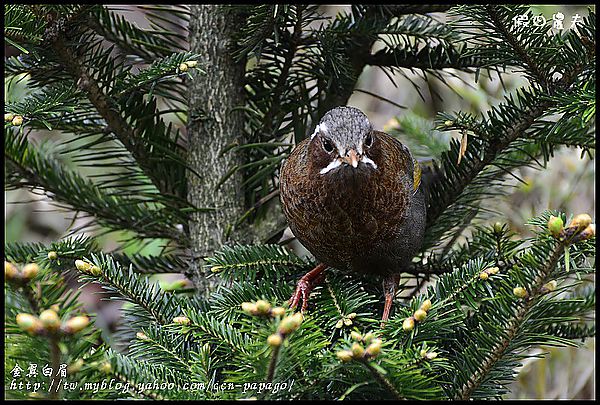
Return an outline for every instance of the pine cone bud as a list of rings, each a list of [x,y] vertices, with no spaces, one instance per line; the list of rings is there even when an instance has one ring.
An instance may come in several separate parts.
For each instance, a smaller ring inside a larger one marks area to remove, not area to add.
[[[551,216],[548,222],[548,229],[550,232],[554,237],[558,237],[562,231],[564,227],[564,224],[562,218],[554,216]]]
[[[190,319],[184,316],[180,316],[173,318],[172,322],[178,324],[185,325],[189,325],[191,321],[190,320]]]
[[[92,265],[89,270],[89,273],[94,276],[98,276],[101,274],[102,274],[101,268],[95,265]]]
[[[144,341],[149,339],[149,338],[145,333],[140,331],[136,333],[136,337],[140,340]]]
[[[55,311],[48,309],[40,313],[39,319],[47,331],[55,331],[59,329],[61,325],[60,319]]]
[[[278,330],[281,334],[285,336],[294,331],[298,328],[302,321],[302,316],[299,312],[295,314],[285,318],[280,322]]]
[[[351,320],[356,318],[357,317],[357,313],[354,312],[347,315],[348,320],[349,319],[351,319]]]
[[[358,358],[362,357],[365,351],[365,350],[362,345],[356,342],[352,344],[351,351],[354,358]]]
[[[271,315],[275,317],[280,317],[284,315],[285,313],[285,308],[281,307],[275,307],[271,309]]]
[[[282,334],[276,333],[271,335],[270,335],[267,340],[267,342],[270,346],[275,347],[281,346],[283,339],[281,335]]]
[[[591,217],[587,214],[580,214],[575,216],[569,224],[568,227],[574,227],[579,231],[581,231],[588,227],[592,222],[592,221]]]
[[[18,279],[20,277],[20,273],[16,266],[9,262],[5,261],[5,276],[6,280],[10,281]]]
[[[84,360],[82,359],[77,359],[76,361],[71,364],[67,367],[67,373],[72,375],[80,371],[84,363]]]
[[[494,233],[496,234],[500,234],[502,233],[503,225],[501,222],[495,222],[492,228]]]
[[[366,356],[372,358],[378,356],[381,352],[381,348],[382,344],[380,339],[375,339],[367,348],[365,352]]]
[[[72,318],[65,322],[64,329],[65,333],[74,334],[84,329],[88,326],[89,322],[89,318],[86,316],[77,316]]]
[[[500,269],[497,267],[491,267],[487,269],[486,268],[486,272],[491,275],[497,274],[498,273]]]
[[[23,330],[32,334],[38,334],[43,330],[43,326],[40,320],[36,317],[30,314],[23,313],[19,313],[16,317],[16,322],[19,327]]]
[[[108,362],[103,362],[99,367],[99,369],[100,371],[105,373],[108,374],[112,371],[112,367],[110,363]]]
[[[344,325],[349,326],[350,326],[354,323],[353,322],[351,319],[347,318],[343,318],[343,321]]]
[[[56,251],[50,251],[47,256],[49,260],[56,260],[58,257],[58,255]]]
[[[219,266],[214,266],[210,268],[210,271],[214,273],[217,273],[221,271],[223,267],[224,266],[217,265]]]
[[[402,326],[403,330],[408,332],[413,330],[415,325],[415,320],[412,316],[405,319]]]
[[[426,358],[430,360],[431,360],[435,359],[438,355],[439,354],[434,352],[430,352],[426,354]]]
[[[489,278],[489,274],[485,271],[484,271],[479,274],[479,278],[482,280],[487,280]]]
[[[371,332],[369,332],[364,336],[363,340],[367,345],[371,343],[375,338],[375,334]]]
[[[424,349],[423,348],[420,352],[421,357],[424,358],[427,356],[427,351]]]
[[[190,61],[186,61],[185,63],[189,68],[193,68],[197,66],[198,62],[196,60],[192,60]]]
[[[30,263],[26,265],[25,265],[22,270],[22,275],[25,280],[30,280],[37,276],[39,272],[39,266],[35,263]]]
[[[338,351],[336,354],[339,360],[340,360],[344,363],[346,363],[352,360],[353,356],[353,354],[351,351],[345,350],[340,350],[342,351]]]
[[[82,260],[76,260],[75,263],[76,268],[83,273],[90,274],[91,269],[93,265]]]
[[[416,311],[415,312],[413,315],[414,319],[419,322],[424,321],[427,316],[427,312],[421,309],[420,309]]]
[[[363,338],[361,334],[355,331],[352,331],[351,334],[351,338],[356,341],[361,341]]]
[[[302,313],[298,312],[292,315],[292,318],[294,321],[297,329],[300,326],[303,321],[304,317]]]
[[[13,119],[11,120],[11,124],[14,126],[21,126],[23,123],[23,117],[20,115],[15,115]]]
[[[257,307],[255,303],[247,302],[243,302],[241,305],[243,311],[248,314],[253,315],[257,314],[258,312]]]
[[[343,319],[339,319],[336,323],[335,328],[339,328],[338,329],[343,327],[344,323],[343,324]]]
[[[255,304],[257,310],[259,314],[264,315],[268,314],[271,308],[271,307],[270,303],[264,300],[257,300]]]
[[[444,123],[445,126],[447,127],[451,127],[453,125],[453,121],[449,120],[446,120]]]
[[[5,122],[11,122],[14,118],[15,115],[12,113],[5,113],[4,119],[5,117]]]
[[[542,287],[543,291],[547,292],[551,292],[556,290],[557,286],[557,281],[555,280],[551,280],[551,281],[547,283]]]
[[[430,299],[427,299],[421,304],[420,309],[421,309],[426,312],[429,311],[432,305],[432,303]]]
[[[524,298],[527,297],[528,294],[526,289],[522,287],[515,287],[513,290],[513,294],[518,297],[520,298]]]
[[[179,69],[181,72],[185,72],[189,70],[188,69],[189,65],[188,64],[184,62],[179,65]]]
[[[50,306],[50,309],[58,313],[60,310],[60,306],[57,304],[52,304],[54,305]]]

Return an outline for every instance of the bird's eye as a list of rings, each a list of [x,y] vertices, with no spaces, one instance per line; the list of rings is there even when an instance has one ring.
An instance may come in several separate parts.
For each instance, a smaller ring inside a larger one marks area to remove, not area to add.
[[[327,139],[323,138],[322,139],[322,144],[325,151],[329,153],[333,152],[334,148],[334,147],[331,141]]]
[[[372,146],[373,140],[373,138],[371,134],[369,133],[366,138],[364,144],[367,148],[368,147]]]

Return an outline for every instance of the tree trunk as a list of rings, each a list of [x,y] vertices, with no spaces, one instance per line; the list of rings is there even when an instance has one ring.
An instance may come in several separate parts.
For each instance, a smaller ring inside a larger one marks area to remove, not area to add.
[[[239,230],[227,236],[231,227],[244,210],[244,200],[241,188],[241,173],[236,173],[217,188],[218,183],[230,168],[240,163],[240,156],[232,153],[222,153],[226,147],[242,143],[244,120],[243,112],[231,110],[243,104],[243,89],[244,63],[235,63],[229,48],[233,34],[238,26],[234,12],[221,5],[192,5],[191,9],[190,28],[191,51],[200,54],[199,67],[204,73],[197,74],[190,83],[188,136],[189,140],[188,165],[200,175],[189,173],[188,178],[188,199],[197,207],[216,208],[210,212],[193,214],[189,226],[192,251],[191,278],[201,293],[215,284],[207,282],[202,266],[202,259],[227,242],[243,242],[245,238],[244,232]]]

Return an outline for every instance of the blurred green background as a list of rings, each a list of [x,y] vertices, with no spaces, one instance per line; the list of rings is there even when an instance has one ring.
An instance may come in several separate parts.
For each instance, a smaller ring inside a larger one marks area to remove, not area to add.
[[[384,72],[371,66],[365,70],[348,104],[362,109],[371,119],[376,128],[401,133],[429,133],[437,111],[463,111],[477,114],[501,102],[504,95],[527,82],[521,75],[508,73],[503,75],[504,89],[497,76],[480,75],[476,84],[473,76],[448,69],[443,83],[430,74],[406,71],[393,75],[394,87]],[[595,219],[595,169],[593,160],[581,156],[581,150],[564,148],[558,151],[544,170],[523,169],[516,173],[525,183],[514,180],[504,196],[484,203],[502,215],[487,215],[485,222],[506,221],[512,230],[528,237],[530,233],[524,224],[528,218],[548,209],[559,209],[572,214],[587,212]],[[506,399],[595,399],[595,339],[589,339],[582,348],[539,348],[535,353],[547,353],[545,357],[526,360]],[[49,242],[65,236],[90,220],[68,210],[56,208],[43,194],[20,190],[5,192],[5,241]],[[100,301],[93,286],[87,286],[82,295],[87,311],[98,314],[97,326],[111,329],[117,320],[116,304],[109,301]],[[534,14],[542,14],[551,25],[553,13],[564,13],[565,29],[569,29],[571,19],[574,14],[587,15],[587,6],[546,5],[532,7]],[[101,247],[107,252],[117,248],[126,235],[117,233],[106,234],[102,228],[84,232],[100,236]],[[7,100],[17,100],[27,93],[27,78],[16,84],[5,86]],[[143,11],[133,6],[119,6],[125,17],[145,27]],[[159,241],[146,246],[126,245],[126,251],[147,254],[160,254],[161,245]],[[38,140],[59,140],[63,135],[50,132],[31,133]],[[323,13],[330,15],[349,9],[349,6],[322,6]],[[180,276],[156,276],[166,286]],[[433,132],[442,146],[448,142],[448,136]],[[442,21],[455,19],[443,13],[433,14]],[[174,125],[181,125],[180,121],[173,117]],[[410,82],[417,83],[418,92]],[[418,147],[409,143],[411,150]]]

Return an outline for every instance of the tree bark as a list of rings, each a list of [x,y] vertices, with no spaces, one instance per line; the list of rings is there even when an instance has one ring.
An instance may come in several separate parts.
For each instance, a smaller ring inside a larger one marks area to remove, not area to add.
[[[241,157],[232,153],[222,153],[229,145],[242,143],[244,124],[243,112],[232,109],[243,105],[244,97],[243,90],[244,64],[235,62],[230,51],[232,36],[239,25],[233,11],[222,5],[192,5],[191,9],[190,26],[190,41],[191,51],[200,54],[199,67],[205,73],[200,73],[190,82],[188,135],[189,139],[188,165],[199,174],[188,174],[188,200],[197,207],[215,208],[212,212],[192,214],[189,226],[192,255],[190,277],[201,294],[216,283],[207,281],[202,265],[203,259],[227,242],[242,242],[246,239],[243,231],[229,232],[235,221],[244,211],[244,199],[241,186],[241,173],[236,173],[218,187],[219,182],[229,169],[240,163]]]

